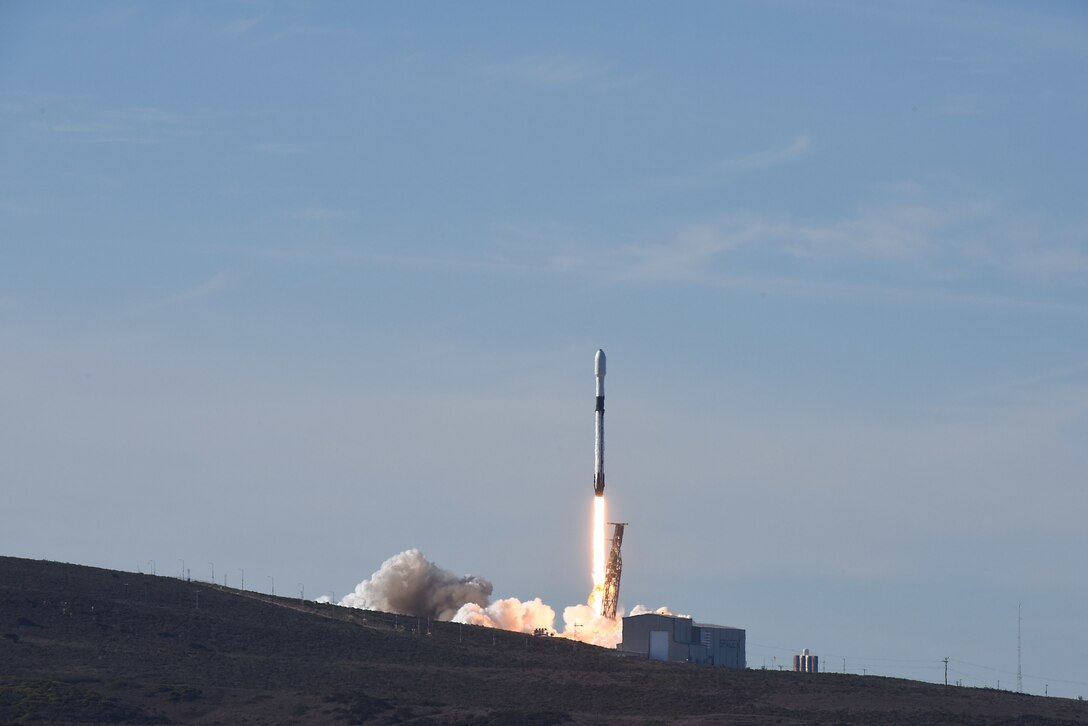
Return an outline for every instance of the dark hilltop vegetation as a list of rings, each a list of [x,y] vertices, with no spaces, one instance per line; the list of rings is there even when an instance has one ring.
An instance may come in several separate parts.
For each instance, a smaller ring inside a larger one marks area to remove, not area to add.
[[[544,638],[243,592],[206,583],[50,562],[0,557],[0,722],[75,724],[344,724],[377,723],[538,724],[577,723],[654,724],[676,723],[765,724],[1088,724],[1088,702],[874,677],[751,670],[739,671],[650,662],[557,638]]]

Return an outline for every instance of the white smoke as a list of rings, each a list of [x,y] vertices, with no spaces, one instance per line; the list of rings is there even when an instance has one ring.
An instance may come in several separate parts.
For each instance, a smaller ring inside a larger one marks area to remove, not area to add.
[[[598,614],[590,604],[580,604],[564,608],[563,615],[564,625],[563,636],[584,642],[606,647],[614,647],[622,640],[622,618],[624,614],[622,609],[617,608],[617,618],[611,619]]]
[[[499,600],[487,607],[470,604],[463,605],[453,618],[455,622],[484,626],[525,633],[532,633],[539,629],[567,638],[604,647],[614,647],[622,640],[622,619],[624,612],[622,608],[618,609],[616,619],[610,619],[596,613],[595,609],[589,604],[572,605],[563,609],[563,628],[561,632],[554,631],[555,611],[539,598],[523,602],[514,597]],[[632,610],[631,615],[650,613],[672,615],[668,608],[662,607],[655,610],[639,605]]]
[[[636,605],[631,611],[630,615],[633,616],[644,614],[655,614],[673,616],[674,614],[665,606],[660,607],[655,610],[641,605]]]
[[[439,567],[425,558],[418,549],[410,549],[388,558],[370,578],[359,583],[353,592],[345,596],[339,603],[343,606],[445,620],[451,619],[463,605],[471,603],[484,607],[488,606],[493,588],[491,583],[482,577],[471,575],[460,577]]]
[[[541,628],[549,632],[553,630],[555,611],[538,598],[523,602],[515,598],[501,599],[486,607],[473,603],[464,604],[453,617],[454,622],[490,627],[518,632],[531,633]]]
[[[564,637],[606,647],[615,647],[622,637],[622,607],[614,620],[597,614],[589,603],[570,606],[563,609],[563,631],[555,631],[555,610],[538,598],[522,601],[517,598],[506,598],[490,603],[493,585],[482,577],[470,575],[459,577],[427,560],[418,549],[410,549],[386,560],[370,578],[359,583],[353,592],[344,597],[339,604],[344,606],[439,619],[524,633],[542,630]],[[654,610],[638,604],[630,614],[654,613],[672,615],[666,606]]]

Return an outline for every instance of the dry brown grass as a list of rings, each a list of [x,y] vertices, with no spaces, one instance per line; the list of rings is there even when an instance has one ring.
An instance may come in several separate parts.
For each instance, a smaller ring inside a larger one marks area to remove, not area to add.
[[[555,638],[532,638],[523,635],[239,592],[214,585],[55,563],[0,557],[0,722],[259,724],[435,723],[496,724],[618,723],[818,724],[1088,724],[1088,702],[1026,696],[984,689],[954,688],[904,680],[842,675],[730,670],[650,662]]]

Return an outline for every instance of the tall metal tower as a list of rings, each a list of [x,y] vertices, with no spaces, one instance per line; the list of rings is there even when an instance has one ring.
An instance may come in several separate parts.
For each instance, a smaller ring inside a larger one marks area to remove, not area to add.
[[[1022,604],[1018,602],[1018,627],[1017,650],[1017,664],[1018,666],[1016,680],[1016,689],[1018,693],[1022,693],[1022,679],[1021,658],[1022,654],[1021,645],[1022,615]]]
[[[614,527],[610,552],[607,560],[602,603],[602,614],[609,619],[615,619],[616,615],[622,570],[622,562],[621,551],[624,529],[627,523],[610,522]]]

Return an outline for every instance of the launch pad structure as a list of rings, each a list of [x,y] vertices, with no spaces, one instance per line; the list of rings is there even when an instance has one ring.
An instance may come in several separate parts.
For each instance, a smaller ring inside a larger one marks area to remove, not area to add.
[[[623,522],[609,522],[613,527],[613,536],[606,569],[602,603],[602,616],[614,620],[616,616],[622,570],[622,561],[621,550],[625,527],[629,523]]]

